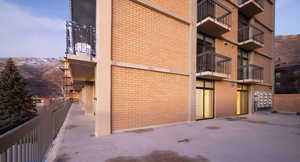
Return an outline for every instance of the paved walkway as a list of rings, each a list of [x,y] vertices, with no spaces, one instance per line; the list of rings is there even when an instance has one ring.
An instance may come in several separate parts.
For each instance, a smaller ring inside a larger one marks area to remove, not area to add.
[[[92,116],[85,116],[78,104],[73,104],[70,112],[48,158],[48,161],[65,162],[159,162],[259,162],[300,162],[300,116],[278,114],[262,113],[240,117],[215,119],[189,123],[166,127],[130,132],[114,134],[109,136],[99,137],[94,137],[94,120]]]

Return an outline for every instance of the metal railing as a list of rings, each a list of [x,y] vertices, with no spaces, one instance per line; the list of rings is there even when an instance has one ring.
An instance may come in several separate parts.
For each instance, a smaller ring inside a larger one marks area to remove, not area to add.
[[[231,10],[222,4],[214,0],[199,0],[197,6],[197,22],[199,22],[209,17],[221,23],[227,25],[225,26],[231,27]]]
[[[254,0],[260,7],[264,8],[264,0]],[[241,5],[251,0],[239,0],[238,3],[240,5]]]
[[[79,24],[73,21],[67,21],[66,24],[66,53],[69,54],[73,54],[77,55],[79,54],[83,54],[94,57],[96,54],[96,46],[95,48],[96,42],[96,28],[90,25],[85,25]]]
[[[208,52],[204,52],[197,55],[197,70],[196,68],[197,73],[199,73],[207,71],[226,74],[231,74],[231,58],[220,54],[218,54],[212,51],[206,51]]]
[[[264,68],[256,65],[250,64],[249,65],[241,66],[243,67],[238,67],[238,80],[246,80],[248,79],[253,80],[257,80],[262,81],[263,79],[263,74]]]
[[[238,30],[238,40],[239,42],[243,42],[248,40],[252,40],[251,39],[259,42],[263,44],[264,44],[264,32],[259,29],[256,27],[252,25],[245,25],[247,26],[240,27]]]
[[[71,104],[71,102],[67,101],[61,101],[52,104],[48,106],[42,107],[47,110],[41,112],[38,116],[27,122],[11,130],[0,136],[0,162],[40,162],[45,160],[44,156],[48,150],[49,147],[54,139],[58,133],[65,119]]]

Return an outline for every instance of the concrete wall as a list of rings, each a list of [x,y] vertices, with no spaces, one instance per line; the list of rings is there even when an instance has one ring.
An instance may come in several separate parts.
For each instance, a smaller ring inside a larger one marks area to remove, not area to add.
[[[80,98],[79,100],[81,105],[85,112],[85,114],[89,115],[93,115],[95,111],[94,106],[95,106],[94,104],[95,90],[95,86],[91,84],[92,85],[85,85],[81,90],[80,94]]]
[[[300,94],[274,94],[273,99],[273,109],[277,111],[288,112],[300,112]]]

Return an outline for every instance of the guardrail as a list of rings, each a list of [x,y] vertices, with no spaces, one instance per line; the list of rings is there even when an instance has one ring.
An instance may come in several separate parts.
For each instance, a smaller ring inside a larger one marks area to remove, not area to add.
[[[264,68],[257,65],[249,64],[241,67],[238,67],[238,80],[242,80],[249,79],[262,81],[263,79],[263,74]]]
[[[197,73],[203,72],[207,71],[220,73],[227,74],[231,74],[231,58],[220,54],[218,54],[212,51],[206,51],[208,52],[204,52],[197,55]]]
[[[96,54],[96,46],[95,48],[96,42],[96,29],[94,26],[81,24],[78,23],[73,21],[67,21],[66,24],[66,53],[69,54],[75,54],[73,55],[83,54],[94,57]]]
[[[261,43],[264,44],[264,32],[259,29],[256,27],[252,25],[246,25],[248,26],[244,26],[238,29],[238,41],[241,42],[242,42],[252,39]]]
[[[47,152],[49,147],[52,143],[59,131],[65,119],[71,104],[71,102],[67,101],[59,101],[43,108],[47,110],[41,112],[38,116],[15,128],[11,130],[0,136],[0,162],[40,162],[45,160],[44,157]]]
[[[222,4],[214,0],[202,0],[198,2],[197,7],[197,15],[198,13],[197,20],[198,18],[197,22],[199,22],[203,20],[208,17],[209,17],[219,22],[228,26],[229,27],[231,27],[231,10]]]

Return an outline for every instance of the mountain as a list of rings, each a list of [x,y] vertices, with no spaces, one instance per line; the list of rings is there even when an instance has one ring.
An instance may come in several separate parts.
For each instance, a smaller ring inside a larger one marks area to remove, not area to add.
[[[45,58],[17,57],[13,58],[13,59],[19,71],[24,78],[28,85],[28,89],[31,93],[33,96],[40,97],[57,97],[62,95],[62,90],[63,72],[58,67],[62,65],[57,58]],[[1,72],[4,68],[7,58],[0,58],[0,70]]]
[[[275,66],[278,67],[284,67],[296,65],[300,65],[300,35],[286,35],[284,36],[276,36],[275,39],[275,45],[274,56]]]

